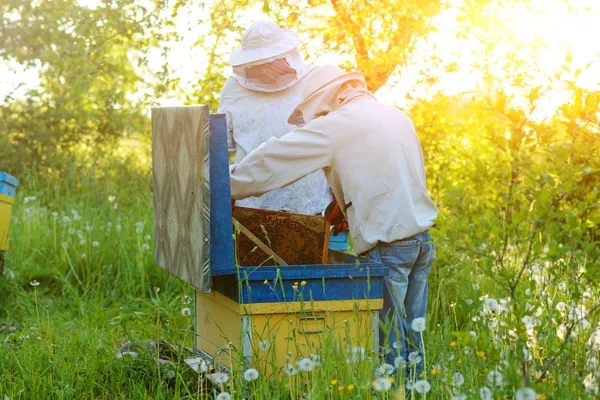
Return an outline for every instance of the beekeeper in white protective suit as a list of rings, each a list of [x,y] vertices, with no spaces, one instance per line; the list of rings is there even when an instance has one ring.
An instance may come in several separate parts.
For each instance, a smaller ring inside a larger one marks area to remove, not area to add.
[[[314,69],[313,65],[304,63],[297,50],[300,43],[298,36],[293,31],[282,29],[271,21],[259,21],[250,26],[243,35],[241,46],[230,55],[230,62],[233,68],[233,75],[228,78],[222,90],[218,112],[227,114],[229,151],[235,153],[235,163],[239,163],[250,153],[271,137],[280,138],[295,127],[286,122],[292,110],[302,99],[302,82],[307,73]],[[250,197],[236,203],[239,206],[314,215],[323,212],[332,199],[330,191],[323,171],[317,171],[292,184],[275,190],[258,197]]]
[[[412,329],[412,321],[424,317],[426,309],[428,275],[434,259],[434,246],[428,231],[437,216],[437,209],[427,191],[423,155],[412,121],[397,108],[380,104],[367,89],[363,76],[357,72],[344,73],[340,68],[330,65],[315,69],[305,79],[303,86],[303,98],[289,118],[290,123],[303,125],[278,139],[272,138],[244,158],[239,164],[230,166],[231,195],[235,200],[258,195],[285,186],[319,170],[324,171],[337,201],[348,221],[356,252],[382,263],[390,269],[385,281],[383,316],[393,322],[392,332],[380,332],[380,343],[384,345],[387,362],[393,365],[399,356],[407,366],[410,351],[421,352],[420,336]],[[416,370],[418,376],[422,363]],[[414,368],[406,373],[415,373]]]

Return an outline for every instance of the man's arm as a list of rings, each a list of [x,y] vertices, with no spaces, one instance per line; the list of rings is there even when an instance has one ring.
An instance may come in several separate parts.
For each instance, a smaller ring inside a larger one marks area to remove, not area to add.
[[[298,180],[311,173],[329,166],[331,161],[331,146],[329,138],[317,122],[317,120],[303,127],[295,129],[279,139],[271,138],[249,154],[238,164],[230,166],[231,195],[233,199],[241,199],[251,196],[259,196],[271,190],[286,186]]]

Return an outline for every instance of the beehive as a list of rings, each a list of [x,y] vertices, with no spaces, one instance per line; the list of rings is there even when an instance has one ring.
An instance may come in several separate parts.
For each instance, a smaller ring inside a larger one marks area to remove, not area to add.
[[[279,367],[294,359],[316,351],[333,336],[346,345],[377,346],[378,312],[383,304],[383,279],[387,272],[383,265],[333,251],[327,251],[325,222],[318,217],[244,209],[231,210],[225,115],[209,115],[207,106],[184,107],[156,108],[152,109],[153,143],[153,182],[155,225],[155,257],[158,265],[195,287],[195,351],[227,367],[237,361],[255,365],[268,362],[270,366]],[[232,216],[240,218],[270,249],[293,261],[280,266],[240,234],[235,238]],[[244,248],[242,262],[236,263],[235,239],[240,241],[237,251]],[[261,238],[258,230],[263,225],[266,237]],[[269,357],[262,357],[265,347],[269,348]],[[267,229],[270,223],[277,227],[277,232]],[[296,241],[297,249],[288,246]],[[292,239],[300,234],[302,240]]]

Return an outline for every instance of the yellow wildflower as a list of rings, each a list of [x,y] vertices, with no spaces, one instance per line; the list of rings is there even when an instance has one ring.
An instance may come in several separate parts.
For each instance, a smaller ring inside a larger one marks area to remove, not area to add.
[[[293,289],[295,290],[298,289],[298,285],[293,285],[292,288]]]
[[[451,347],[454,347],[458,344],[457,343],[456,341],[452,341],[450,344]]]
[[[354,384],[351,384],[347,386],[347,390],[351,391],[354,390],[355,386]]]
[[[462,364],[462,360],[458,359],[460,360],[457,360],[456,364],[458,365]]]
[[[268,284],[268,280],[266,278],[263,283],[263,284],[267,285],[265,284]]]
[[[484,352],[480,350],[476,352],[476,355],[481,358],[485,357],[485,352]]]
[[[437,375],[441,373],[441,371],[434,368],[431,371],[431,375],[433,376]]]
[[[388,381],[393,384],[395,381],[396,380],[392,377],[390,377],[389,376]]]
[[[366,390],[366,386],[365,385],[361,385],[361,387],[360,388],[364,390],[365,388]]]
[[[331,385],[336,385],[338,381],[336,380],[338,379],[334,379],[331,381]]]
[[[536,400],[547,400],[547,397],[544,395],[540,395],[536,397]]]
[[[423,378],[425,375],[424,371],[423,373],[422,371],[419,376],[421,378]]]
[[[301,286],[303,286],[307,284],[307,282],[306,281],[302,281],[301,284]]]
[[[338,386],[338,391],[341,392],[346,388],[343,386]]]
[[[554,379],[552,379],[551,382],[552,385],[556,384],[558,382]]]

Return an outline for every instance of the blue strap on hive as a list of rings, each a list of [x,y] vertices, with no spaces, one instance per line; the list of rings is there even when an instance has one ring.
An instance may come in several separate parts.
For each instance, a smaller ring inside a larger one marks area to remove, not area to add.
[[[11,197],[15,197],[16,189],[19,185],[18,180],[14,177],[4,172],[0,172],[0,193]]]

